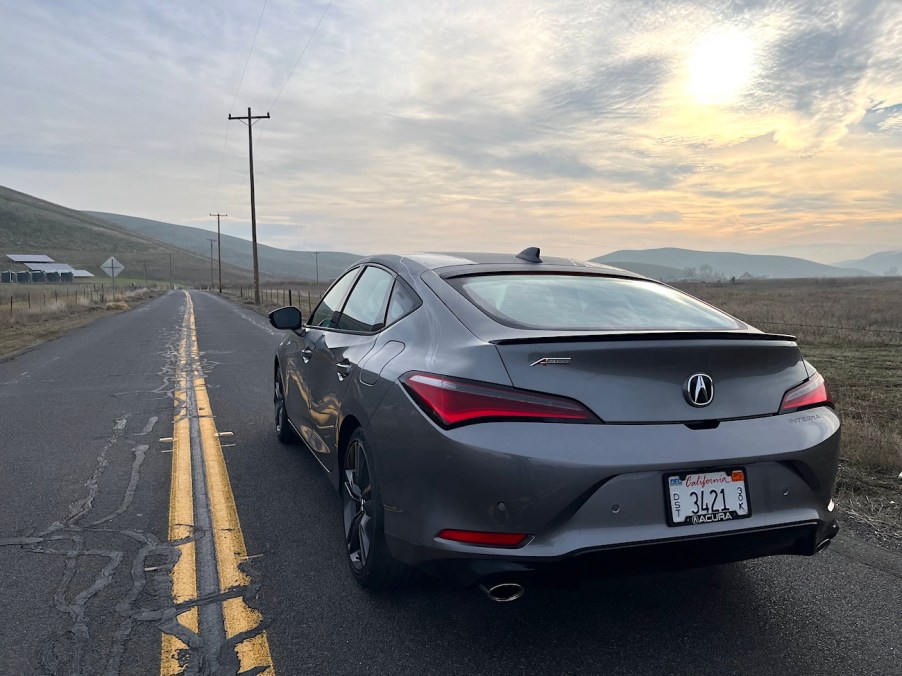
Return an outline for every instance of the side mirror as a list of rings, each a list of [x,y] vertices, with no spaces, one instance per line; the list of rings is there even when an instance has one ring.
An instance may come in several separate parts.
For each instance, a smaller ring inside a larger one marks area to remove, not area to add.
[[[287,330],[297,330],[303,326],[303,321],[301,311],[294,307],[289,306],[276,309],[269,313],[268,317],[272,326],[278,329]]]

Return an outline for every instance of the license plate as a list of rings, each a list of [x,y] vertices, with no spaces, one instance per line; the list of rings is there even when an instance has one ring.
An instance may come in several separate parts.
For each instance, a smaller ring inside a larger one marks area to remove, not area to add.
[[[729,521],[750,516],[746,475],[743,469],[668,475],[665,480],[669,506],[669,525],[678,526]]]

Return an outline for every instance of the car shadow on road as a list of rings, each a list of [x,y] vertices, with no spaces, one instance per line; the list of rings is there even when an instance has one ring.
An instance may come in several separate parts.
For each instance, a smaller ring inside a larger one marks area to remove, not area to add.
[[[342,673],[365,660],[372,673],[791,673],[822,673],[830,670],[813,641],[818,637],[817,618],[797,613],[795,597],[781,605],[779,591],[773,588],[787,564],[811,565],[802,559],[785,557],[674,572],[592,579],[575,588],[528,586],[524,598],[512,603],[494,603],[476,589],[460,589],[427,577],[404,589],[375,594],[358,588],[347,570],[339,524],[337,497],[315,459],[302,447],[285,449],[293,480],[305,487],[305,512],[318,523],[317,533],[304,535],[316,542],[316,564],[304,568],[302,586],[283,590],[276,616],[293,615],[289,607],[303,606],[306,628],[298,626],[298,638],[321,624],[372,635],[373,643],[390,642],[396,647],[382,652],[363,642],[345,644],[340,652],[311,650],[309,666]],[[328,610],[314,602],[328,589]]]

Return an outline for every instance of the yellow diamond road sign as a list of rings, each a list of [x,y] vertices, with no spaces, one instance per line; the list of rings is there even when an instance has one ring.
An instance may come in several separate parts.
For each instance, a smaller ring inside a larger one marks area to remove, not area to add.
[[[124,267],[116,258],[111,256],[102,264],[101,269],[108,275],[114,279],[119,273],[121,273]]]

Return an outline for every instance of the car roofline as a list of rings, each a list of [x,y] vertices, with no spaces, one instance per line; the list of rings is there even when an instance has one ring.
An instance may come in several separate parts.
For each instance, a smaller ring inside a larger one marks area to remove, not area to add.
[[[355,262],[353,267],[363,264],[374,263],[391,267],[400,266],[417,276],[427,271],[434,271],[443,278],[460,274],[500,272],[548,273],[591,274],[625,278],[654,280],[638,273],[604,264],[572,258],[554,257],[545,257],[538,263],[519,259],[516,255],[505,253],[479,252],[429,252],[409,254],[384,254],[368,256]]]

